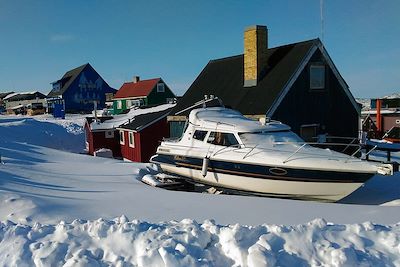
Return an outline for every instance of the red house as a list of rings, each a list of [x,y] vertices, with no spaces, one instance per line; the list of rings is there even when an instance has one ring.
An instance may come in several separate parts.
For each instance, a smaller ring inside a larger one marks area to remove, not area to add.
[[[163,137],[167,137],[170,129],[166,127],[166,117],[170,110],[175,104],[165,104],[159,106],[143,108],[138,108],[130,109],[129,113],[95,118],[91,117],[86,118],[85,127],[86,149],[89,155],[95,155],[97,150],[106,149],[111,149],[113,158],[123,158],[131,161],[146,162],[154,152],[159,142]],[[131,134],[123,132],[125,127],[127,132],[131,132]],[[131,150],[138,154],[133,155]],[[135,139],[135,144],[131,142]]]
[[[157,148],[162,139],[169,135],[169,127],[166,118],[170,111],[170,109],[138,115],[131,122],[123,125],[118,128],[120,132],[119,137],[120,137],[121,153],[124,160],[139,162],[149,162],[150,157],[155,154]]]

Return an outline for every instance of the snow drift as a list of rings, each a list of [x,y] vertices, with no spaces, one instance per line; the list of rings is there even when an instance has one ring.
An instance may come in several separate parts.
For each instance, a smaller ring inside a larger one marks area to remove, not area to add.
[[[200,224],[189,219],[159,223],[151,223],[137,220],[129,221],[124,215],[111,221],[100,219],[93,221],[76,220],[69,224],[64,222],[53,225],[42,225],[38,223],[32,226],[21,225],[8,222],[0,223],[0,256],[0,265],[5,266],[27,265],[46,266],[214,266],[359,266],[398,266],[400,249],[399,237],[400,225],[387,226],[375,225],[368,222],[360,224],[342,225],[332,225],[320,218],[309,223],[295,226],[269,225],[252,226],[234,225],[219,225],[210,219]]]
[[[155,172],[151,165],[133,163],[72,153],[65,151],[82,152],[84,137],[82,129],[83,118],[78,116],[65,120],[55,120],[44,116],[35,118],[0,116],[0,151],[4,164],[0,164],[0,266],[250,266],[400,266],[400,175],[373,179],[341,202],[368,205],[332,204],[279,199],[167,191],[147,186],[139,181],[143,176]]]

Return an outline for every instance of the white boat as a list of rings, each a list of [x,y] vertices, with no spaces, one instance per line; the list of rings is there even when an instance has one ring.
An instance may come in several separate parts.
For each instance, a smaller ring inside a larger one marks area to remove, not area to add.
[[[226,108],[216,107],[212,108],[193,109],[190,114],[187,127],[180,140],[166,140],[161,143],[151,161],[158,164],[164,172],[186,177],[189,181],[214,186],[218,188],[232,189],[241,192],[279,197],[285,197],[301,199],[314,199],[330,201],[336,201],[352,193],[375,174],[391,175],[394,171],[390,164],[371,163],[358,158],[326,149],[314,147],[306,143],[294,133],[290,131],[290,127],[279,122],[259,122],[245,117],[239,112]]]

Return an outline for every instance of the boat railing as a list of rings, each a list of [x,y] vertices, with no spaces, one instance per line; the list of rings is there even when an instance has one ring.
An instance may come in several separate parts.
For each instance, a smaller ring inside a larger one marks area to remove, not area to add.
[[[293,152],[284,160],[283,159],[283,163],[286,163],[291,159],[297,154],[300,153],[303,148],[309,145],[314,147],[318,147],[320,148],[324,146],[328,148],[334,147],[337,146],[342,146],[346,145],[346,149],[349,147],[353,147],[357,148],[354,153],[353,153],[347,157],[345,162],[348,162],[348,160],[354,157],[361,151],[362,147],[360,144],[356,144],[336,143],[331,143],[309,142],[299,142],[287,141],[283,142],[276,142],[270,143],[273,145],[271,146],[280,145],[298,145],[299,147]],[[254,144],[256,145],[252,147],[248,147],[251,149],[243,156],[243,159],[249,156],[251,153],[255,148],[273,150],[273,149],[268,148],[264,147],[260,147],[259,144]]]
[[[235,148],[240,149],[241,147],[241,145],[239,144],[233,144],[235,145],[225,146],[222,148],[213,153],[213,157],[214,156],[229,148]]]

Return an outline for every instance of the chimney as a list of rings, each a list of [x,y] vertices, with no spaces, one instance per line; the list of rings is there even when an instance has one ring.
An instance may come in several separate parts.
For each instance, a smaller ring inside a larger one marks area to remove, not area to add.
[[[138,76],[133,76],[133,83],[136,83],[140,81],[140,77]]]
[[[246,28],[244,34],[244,87],[252,87],[257,85],[258,81],[260,81],[265,73],[267,65],[267,57],[268,41],[267,26],[254,25]]]

